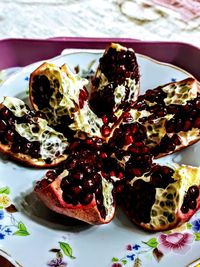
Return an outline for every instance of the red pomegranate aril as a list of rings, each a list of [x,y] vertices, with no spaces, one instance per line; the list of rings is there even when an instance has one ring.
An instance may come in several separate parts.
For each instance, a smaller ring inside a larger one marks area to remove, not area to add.
[[[200,99],[198,99],[195,104],[195,107],[198,109],[200,109]]]
[[[73,185],[75,186],[70,186],[69,191],[68,193],[73,196],[75,197],[79,196],[82,191],[82,186],[78,185]]]
[[[139,148],[132,145],[133,146],[131,146],[127,149],[132,153],[136,154],[140,154],[140,149]]]
[[[5,107],[4,106],[1,110],[1,112],[0,112],[2,117],[6,119],[8,119],[10,116],[10,111]]]
[[[128,171],[133,175],[138,177],[142,176],[142,171],[140,169],[136,168],[132,168],[132,169]]]
[[[199,130],[200,126],[200,117],[197,117],[194,122],[194,123],[193,127],[196,128],[198,128]]]
[[[102,126],[102,127],[101,131],[103,136],[106,137],[108,137],[110,135],[111,131],[111,130],[109,126],[104,126],[106,125]]]
[[[181,208],[181,212],[184,214],[188,213],[189,209],[189,207],[187,205],[183,204]]]
[[[189,200],[188,203],[189,210],[190,209],[194,210],[195,209],[197,204],[196,200]]]
[[[119,172],[117,176],[119,179],[123,179],[124,178],[124,174],[121,172]]]
[[[83,184],[84,191],[85,190],[88,192],[93,192],[93,191],[95,187],[95,183],[93,179],[84,179]]]
[[[106,124],[108,123],[108,118],[105,114],[102,118],[103,123]]]
[[[88,194],[81,197],[80,202],[82,205],[89,205],[87,204],[91,203],[91,201],[92,201],[94,196],[93,196],[92,192],[91,194]]]
[[[192,120],[190,119],[188,119],[184,122],[183,131],[187,131],[191,129],[192,127]]]
[[[46,173],[46,177],[52,180],[54,180],[57,176],[56,172],[51,170]]]
[[[13,142],[14,140],[14,135],[15,135],[13,131],[9,130],[8,131],[5,135],[6,140],[9,142]]]
[[[76,181],[80,181],[83,180],[83,173],[79,172],[76,172],[72,174],[72,178],[76,180]]]
[[[124,143],[124,145],[129,145],[133,143],[134,139],[131,135],[127,135],[129,136],[125,136]]]
[[[80,109],[82,109],[84,105],[84,100],[80,98],[79,99],[79,105]]]
[[[190,198],[195,199],[199,196],[199,188],[197,186],[193,186],[189,188],[188,192],[190,196]]]
[[[4,120],[0,120],[0,132],[4,132],[6,130],[7,126],[6,122]]]
[[[103,152],[101,152],[100,155],[101,158],[104,159],[108,157],[107,153]]]
[[[80,98],[85,101],[86,99],[87,101],[88,96],[88,92],[85,90],[87,89],[83,90],[81,88],[80,92],[79,97]]]

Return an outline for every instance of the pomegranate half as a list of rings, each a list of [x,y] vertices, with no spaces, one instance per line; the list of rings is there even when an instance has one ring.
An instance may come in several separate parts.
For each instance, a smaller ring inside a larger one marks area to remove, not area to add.
[[[182,165],[176,165],[171,167],[154,164],[149,172],[144,174],[140,177],[129,178],[125,187],[124,200],[124,209],[130,220],[145,229],[152,231],[159,231],[168,230],[179,226],[188,221],[200,207],[200,168]]]
[[[67,158],[66,150],[69,144],[66,138],[60,133],[49,127],[46,120],[41,112],[37,112],[31,111],[29,107],[21,100],[11,97],[5,97],[3,101],[0,105],[0,150],[4,153],[10,156],[14,159],[19,161],[27,165],[31,165],[37,167],[44,167],[49,168],[58,165],[59,163]]]

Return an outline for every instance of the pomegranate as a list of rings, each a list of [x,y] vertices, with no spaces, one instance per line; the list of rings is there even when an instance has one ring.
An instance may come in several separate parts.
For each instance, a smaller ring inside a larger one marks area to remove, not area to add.
[[[200,139],[200,126],[199,122],[200,108],[200,88],[197,81],[191,77],[182,81],[170,83],[152,90],[148,90],[144,95],[139,96],[137,101],[129,111],[123,113],[123,121],[115,131],[109,141],[111,149],[117,158],[125,163],[124,159],[129,159],[129,157],[124,158],[125,155],[132,155],[133,158],[138,157],[143,158],[150,154],[157,158],[179,150],[192,144]],[[148,169],[143,170],[147,171]]]
[[[57,130],[61,132],[71,140],[73,136],[75,136],[83,139],[94,136],[101,137],[102,135],[100,130],[103,125],[102,119],[97,117],[95,113],[90,108],[88,102],[88,92],[86,88],[88,81],[77,74],[73,74],[67,66],[66,64],[60,67],[55,66],[54,64],[45,63],[40,66],[31,74],[29,88],[31,102],[35,110],[41,110],[46,116],[49,124]]]
[[[121,116],[122,112],[132,105],[137,98],[139,93],[139,69],[134,51],[130,48],[127,48],[113,42],[105,51],[102,57],[100,58],[98,67],[95,75],[92,81],[92,92],[90,100],[90,104],[93,111],[100,117],[108,117],[108,122],[112,122]]]
[[[60,133],[49,127],[46,120],[41,112],[33,112],[23,101],[16,98],[9,97],[5,97],[3,101],[0,105],[0,150],[4,153],[21,162],[27,165],[31,165],[37,167],[49,167],[54,166],[58,164],[67,158],[66,150],[69,144],[66,138]]]
[[[67,160],[55,171],[48,171],[43,179],[36,184],[35,191],[38,196],[46,205],[48,207],[56,212],[84,221],[90,224],[98,224],[107,223],[113,218],[115,210],[115,200],[116,192],[114,192],[114,183],[122,179],[124,176],[120,168],[114,168],[115,166],[108,161],[106,152],[100,151],[94,142],[92,146],[77,140],[69,149],[71,151]]]
[[[146,173],[139,177],[135,176],[129,177],[126,187],[125,186],[124,200],[123,200],[125,211],[130,220],[145,229],[153,231],[159,231],[168,230],[179,226],[190,219],[193,215],[200,207],[200,196],[199,192],[200,188],[200,168],[182,165],[176,165],[173,167],[162,166],[154,164],[149,172]]]

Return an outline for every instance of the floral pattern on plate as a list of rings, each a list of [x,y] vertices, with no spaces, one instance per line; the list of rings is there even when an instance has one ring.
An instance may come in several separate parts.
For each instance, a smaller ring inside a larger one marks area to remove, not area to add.
[[[1,187],[0,190],[0,240],[5,239],[7,235],[8,236],[12,235],[19,236],[26,236],[30,234],[27,229],[25,225],[22,221],[18,221],[13,214],[14,213],[18,211],[12,203],[9,196],[10,192],[10,191],[9,187]]]
[[[196,242],[200,241],[200,219],[198,218],[200,215],[199,211],[189,222],[179,228],[164,232],[165,233],[159,233],[153,237],[152,237],[146,241],[142,241],[138,244],[128,244],[126,247],[126,251],[124,256],[120,258],[118,257],[113,257],[111,267],[121,267],[125,265],[128,266],[138,267],[143,266],[142,261],[143,257],[147,258],[151,260],[155,259],[158,263],[165,255],[170,253],[174,253],[178,255],[184,255],[192,249],[192,245]]]

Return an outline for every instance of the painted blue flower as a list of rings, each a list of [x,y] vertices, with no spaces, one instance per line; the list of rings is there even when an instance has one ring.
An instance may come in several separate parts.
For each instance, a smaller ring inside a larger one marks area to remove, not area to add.
[[[177,79],[175,78],[171,78],[171,82],[176,82]]]
[[[29,79],[28,75],[27,77],[26,75],[25,80],[28,81]]]
[[[200,219],[198,219],[192,222],[192,228],[194,232],[200,232]]]
[[[140,247],[140,245],[136,244],[132,247],[134,250],[138,250]]]
[[[0,220],[4,219],[4,211],[2,210],[0,210]]]
[[[6,228],[5,232],[8,236],[9,235],[13,232],[12,231],[10,228]]]
[[[134,261],[135,254],[131,254],[133,255],[127,255],[126,257],[132,261]]]
[[[67,264],[65,261],[64,263],[61,257],[54,259],[50,261],[47,265],[50,267],[66,267],[67,265]]]
[[[0,240],[4,239],[5,235],[2,233],[0,233]]]

